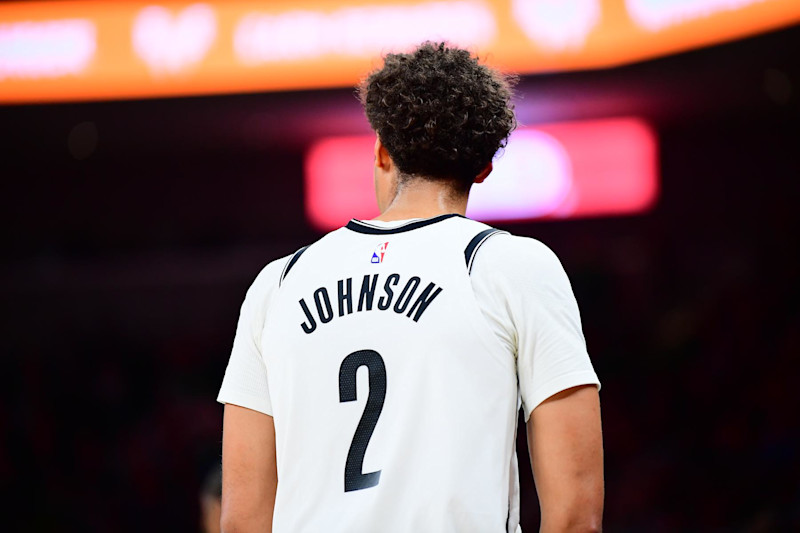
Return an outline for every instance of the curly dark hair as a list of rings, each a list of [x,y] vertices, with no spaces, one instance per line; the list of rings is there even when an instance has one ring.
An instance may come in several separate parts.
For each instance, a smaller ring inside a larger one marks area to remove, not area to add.
[[[465,191],[505,143],[510,133],[517,125],[511,99],[514,78],[500,73],[482,64],[467,51],[441,43],[425,42],[412,52],[385,55],[383,67],[369,74],[359,87],[359,95],[369,122],[402,175],[433,179],[456,180]]]

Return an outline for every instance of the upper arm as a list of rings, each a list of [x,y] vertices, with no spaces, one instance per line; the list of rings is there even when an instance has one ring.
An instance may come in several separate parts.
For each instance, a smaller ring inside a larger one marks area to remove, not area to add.
[[[222,526],[226,533],[246,531],[270,531],[277,481],[274,426],[267,370],[261,351],[261,335],[269,302],[276,289],[285,258],[265,267],[249,289],[242,307],[230,359],[217,401],[225,403],[223,431],[223,471]]]
[[[556,255],[539,241],[528,240],[524,263],[529,270],[518,274],[517,284],[521,289],[515,299],[515,325],[518,339],[517,366],[520,388],[526,420],[541,402],[566,389],[580,385],[599,384],[588,354],[583,333],[579,309],[568,277]]]
[[[222,509],[222,529],[226,532],[254,531],[265,532],[271,531],[273,510],[277,485],[277,474],[274,424],[272,416],[232,404],[226,404],[224,413],[222,466],[223,474]]]
[[[529,238],[506,235],[498,235],[487,240],[474,262],[472,276],[475,293],[485,304],[484,314],[497,325],[503,325],[503,338],[515,352],[520,394],[526,420],[540,403],[553,395],[571,387],[591,384],[600,385],[587,351],[581,325],[580,313],[568,277],[556,255],[541,242]]]
[[[579,310],[568,277],[556,255],[540,241],[522,237],[499,235],[488,240],[474,261],[473,275],[482,275],[478,289],[500,301],[492,305],[502,321],[512,326],[506,335],[515,349],[519,391],[526,419],[532,463],[541,506],[543,531],[591,531],[599,528],[603,504],[603,473],[599,399],[599,381],[590,361],[582,330]]]
[[[252,409],[268,415],[272,415],[272,410],[267,369],[261,351],[261,337],[269,304],[278,287],[281,271],[288,258],[283,258],[267,265],[257,277],[249,289],[242,305],[231,353],[217,400],[222,403],[228,403]]]
[[[604,494],[603,469],[603,449],[599,397],[597,387],[591,385],[571,388],[554,395],[543,402],[534,410],[527,424],[527,431],[531,462],[542,513],[541,531],[599,531],[601,526]]]

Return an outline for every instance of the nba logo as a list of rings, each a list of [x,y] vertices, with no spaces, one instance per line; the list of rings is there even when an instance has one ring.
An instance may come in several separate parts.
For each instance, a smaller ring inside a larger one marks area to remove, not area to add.
[[[371,259],[371,263],[378,264],[383,262],[385,253],[388,246],[388,241],[377,246],[374,252]]]

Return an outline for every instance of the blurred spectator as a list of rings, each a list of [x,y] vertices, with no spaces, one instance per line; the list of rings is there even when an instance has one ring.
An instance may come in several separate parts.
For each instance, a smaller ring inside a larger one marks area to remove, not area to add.
[[[209,472],[203,484],[200,495],[201,515],[201,529],[202,533],[220,533],[221,502],[222,490],[222,474],[220,465],[216,464]]]

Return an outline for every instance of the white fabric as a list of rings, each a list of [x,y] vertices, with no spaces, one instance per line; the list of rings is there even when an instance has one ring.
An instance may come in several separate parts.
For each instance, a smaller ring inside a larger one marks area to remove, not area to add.
[[[272,415],[272,409],[266,368],[260,348],[262,333],[267,309],[278,286],[278,281],[284,266],[291,256],[287,256],[269,263],[258,275],[249,289],[240,310],[240,314],[231,354],[218,398],[220,403],[229,403]]]
[[[554,394],[575,386],[599,383],[588,356],[582,331],[579,310],[568,278],[557,256],[546,246],[535,239],[499,233],[487,240],[478,252],[474,261],[471,278],[476,298],[493,331],[508,349],[516,354],[518,375],[525,420],[540,403]]]
[[[245,298],[230,360],[218,400],[273,415],[275,423],[279,483],[273,531],[359,531],[516,532],[520,521],[515,433],[520,398],[526,419],[539,403],[553,394],[574,386],[599,383],[587,355],[578,311],[569,282],[556,256],[546,246],[532,239],[497,233],[485,241],[475,257],[471,276],[467,274],[463,251],[471,239],[488,226],[457,216],[402,233],[372,235],[341,228],[311,246],[292,267],[282,285],[278,284],[289,257],[272,262],[261,272]],[[386,397],[373,432],[359,437],[368,439],[361,472],[382,471],[377,486],[346,492],[343,488],[345,461],[370,392],[367,367],[356,370],[357,400],[340,403],[342,362],[348,354],[365,349],[377,351],[385,365]],[[378,276],[373,311],[357,311],[364,276]],[[415,320],[408,315],[421,291],[431,283],[442,290]],[[389,274],[399,274],[392,305],[385,312],[376,309]],[[325,323],[315,306],[314,291],[324,288],[329,296],[334,317]],[[415,276],[421,280],[406,309],[396,312],[398,293]],[[340,317],[338,283],[351,278],[353,314],[343,299]],[[361,227],[396,228],[409,223],[369,221]],[[370,263],[370,256],[386,241],[384,262]],[[311,334],[300,328],[317,318]],[[301,299],[310,309],[310,317],[301,309]]]

